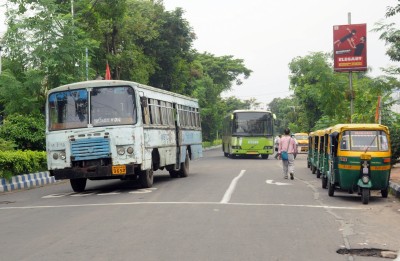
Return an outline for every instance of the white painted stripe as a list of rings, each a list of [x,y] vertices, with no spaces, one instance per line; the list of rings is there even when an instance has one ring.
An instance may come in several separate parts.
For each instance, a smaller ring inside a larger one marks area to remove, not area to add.
[[[126,202],[122,203],[106,203],[92,204],[70,205],[65,205],[33,206],[11,207],[0,207],[0,212],[1,210],[26,209],[35,209],[58,208],[85,207],[91,207],[114,206],[119,206],[142,205],[214,205],[212,206],[219,205],[239,206],[248,207],[252,207],[256,206],[265,207],[289,207],[306,208],[325,209],[348,210],[372,210],[372,207],[344,207],[321,205],[305,205],[283,204],[273,204],[251,203],[232,203],[210,202]]]
[[[238,181],[244,174],[246,170],[241,170],[240,174],[232,180],[232,181],[229,187],[225,193],[220,203],[224,204],[229,203],[229,202],[234,191],[236,187]]]
[[[97,195],[101,196],[110,195],[114,195],[121,194],[121,191],[120,193],[117,189],[116,191],[104,193],[98,193]]]

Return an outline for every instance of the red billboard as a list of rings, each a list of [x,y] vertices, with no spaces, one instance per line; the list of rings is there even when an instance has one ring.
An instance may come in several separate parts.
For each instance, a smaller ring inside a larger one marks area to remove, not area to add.
[[[334,71],[340,72],[345,71],[367,71],[367,49],[366,24],[349,24],[347,25],[337,25],[333,26],[334,64]]]

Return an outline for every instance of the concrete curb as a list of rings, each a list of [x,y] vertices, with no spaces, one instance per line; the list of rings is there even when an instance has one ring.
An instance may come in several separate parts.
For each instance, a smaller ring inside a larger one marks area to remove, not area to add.
[[[389,181],[389,185],[391,189],[391,192],[395,197],[400,198],[400,185],[391,181]]]
[[[40,186],[56,182],[55,178],[50,176],[50,173],[47,171],[43,171],[45,172],[40,172],[36,173],[19,175],[15,176],[8,180],[3,178],[0,179],[0,192],[7,192],[15,190],[26,189],[28,188]]]

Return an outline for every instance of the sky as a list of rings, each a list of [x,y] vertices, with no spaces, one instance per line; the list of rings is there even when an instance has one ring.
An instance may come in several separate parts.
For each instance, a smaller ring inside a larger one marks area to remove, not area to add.
[[[333,52],[333,26],[349,24],[349,12],[352,24],[367,24],[367,56],[368,66],[373,70],[368,74],[373,77],[384,75],[380,68],[395,64],[385,53],[387,48],[383,40],[379,40],[380,34],[371,31],[379,21],[397,22],[385,19],[385,14],[388,6],[396,6],[399,2],[395,0],[283,0],[276,1],[267,0],[163,0],[166,10],[173,10],[179,6],[185,11],[184,17],[189,23],[198,38],[194,42],[193,47],[200,52],[208,52],[218,56],[231,55],[238,59],[243,59],[245,66],[254,72],[239,86],[233,86],[231,90],[222,94],[223,97],[234,96],[242,100],[256,98],[259,103],[266,104],[277,98],[284,98],[290,96],[289,85],[289,63],[296,57],[303,57],[314,52]]]
[[[233,85],[230,91],[222,93],[223,97],[234,96],[242,100],[254,98],[263,105],[269,103],[275,98],[287,98],[291,93],[289,89],[289,64],[295,57],[303,57],[314,52],[332,52],[333,46],[333,25],[347,25],[350,12],[352,24],[367,24],[367,54],[368,66],[373,70],[368,74],[373,77],[379,76],[384,74],[380,69],[396,64],[385,54],[387,48],[383,40],[379,40],[379,33],[371,31],[379,21],[385,21],[385,15],[388,6],[397,6],[398,0],[253,0],[163,0],[165,8],[170,11],[180,6],[185,12],[184,17],[189,23],[197,37],[193,44],[193,48],[200,52],[207,52],[217,56],[231,55],[236,59],[243,59],[245,67],[253,71],[250,77],[244,80],[242,85],[238,86]],[[0,38],[6,30],[4,23],[4,6],[0,6]],[[398,24],[395,19],[399,20],[400,14],[390,20],[386,20]]]

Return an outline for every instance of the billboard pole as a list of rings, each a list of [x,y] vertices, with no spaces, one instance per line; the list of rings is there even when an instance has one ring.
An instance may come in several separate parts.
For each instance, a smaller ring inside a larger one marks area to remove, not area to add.
[[[352,123],[353,107],[353,101],[354,97],[353,96],[352,79],[352,72],[350,69],[349,73],[349,77],[350,93],[350,123]],[[351,12],[349,12],[348,15],[348,24],[351,24]]]

